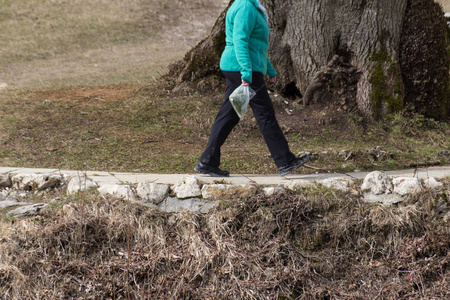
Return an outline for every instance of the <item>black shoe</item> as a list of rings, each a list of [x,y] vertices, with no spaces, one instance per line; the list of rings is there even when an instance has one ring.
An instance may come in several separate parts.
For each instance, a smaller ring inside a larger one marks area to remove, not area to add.
[[[229,173],[228,171],[224,171],[220,169],[217,167],[210,166],[200,162],[195,166],[194,170],[199,173],[206,174],[208,174],[213,177],[229,177]]]
[[[288,174],[292,171],[304,165],[309,159],[309,155],[304,155],[304,156],[296,158],[290,163],[283,166],[279,168],[279,175],[283,176]]]

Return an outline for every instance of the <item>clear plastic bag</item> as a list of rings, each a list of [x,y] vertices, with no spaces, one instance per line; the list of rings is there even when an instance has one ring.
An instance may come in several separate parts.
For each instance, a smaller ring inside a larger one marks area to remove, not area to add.
[[[256,94],[256,92],[249,86],[240,85],[237,89],[235,89],[231,95],[229,97],[230,102],[237,114],[241,120],[244,118],[246,112],[250,101]]]

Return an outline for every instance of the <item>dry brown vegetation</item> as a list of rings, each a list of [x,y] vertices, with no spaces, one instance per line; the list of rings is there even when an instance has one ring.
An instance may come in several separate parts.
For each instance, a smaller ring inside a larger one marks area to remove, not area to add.
[[[156,79],[164,72],[167,65],[179,59],[207,33],[226,3],[222,0],[207,1],[203,0],[173,1],[155,0],[151,1],[139,0],[117,1],[101,0],[21,0],[17,1],[0,1],[0,26],[3,30],[0,34],[0,84],[6,84],[10,88],[42,88],[70,86],[108,84],[120,82],[143,82]]]
[[[0,223],[2,234],[0,241],[0,294],[2,299],[445,299],[450,296],[449,181],[441,190],[424,192],[397,206],[388,207],[364,203],[358,196],[343,195],[335,191],[317,188],[301,190],[280,196],[266,197],[258,194],[249,198],[223,201],[212,213],[205,215],[186,212],[173,214],[160,213],[130,202],[87,194],[80,195],[74,199],[65,198],[63,202],[37,217]]]

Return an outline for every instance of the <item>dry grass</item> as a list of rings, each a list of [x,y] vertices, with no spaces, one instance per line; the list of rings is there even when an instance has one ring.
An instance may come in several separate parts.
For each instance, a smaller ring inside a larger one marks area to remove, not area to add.
[[[69,1],[63,0],[20,0],[18,1],[0,1],[0,69],[0,83],[6,83],[9,88],[32,88],[103,84],[134,81],[147,81],[160,76],[168,64],[180,58],[206,34],[225,5],[222,0],[208,1],[201,0],[179,1],[150,1],[138,0],[126,1],[96,0],[92,1],[80,0]]]
[[[186,212],[171,214],[160,213],[132,203],[110,198],[100,198],[92,194],[84,194],[74,199],[64,199],[63,203],[34,218],[1,222],[0,251],[0,293],[6,299],[254,299],[410,299],[444,299],[449,296],[449,203],[450,195],[447,190],[425,192],[398,206],[388,207],[366,204],[358,198],[322,189],[310,189],[275,197],[254,196],[250,198],[225,201],[212,213],[203,215]]]

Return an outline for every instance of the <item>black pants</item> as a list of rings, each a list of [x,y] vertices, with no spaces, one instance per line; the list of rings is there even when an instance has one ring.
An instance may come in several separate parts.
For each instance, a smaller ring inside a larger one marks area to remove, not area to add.
[[[278,168],[293,161],[295,157],[290,150],[286,139],[280,128],[275,116],[273,106],[265,85],[263,73],[253,72],[251,88],[257,92],[255,97],[250,100],[250,106],[274,161]],[[229,101],[229,97],[234,90],[241,85],[241,76],[240,72],[223,72],[226,78],[226,83],[225,100],[220,109],[213,124],[208,144],[206,149],[200,157],[200,162],[208,165],[217,167],[220,165],[221,147],[234,127],[240,120]]]

